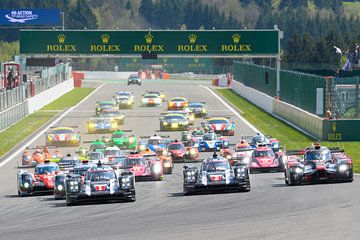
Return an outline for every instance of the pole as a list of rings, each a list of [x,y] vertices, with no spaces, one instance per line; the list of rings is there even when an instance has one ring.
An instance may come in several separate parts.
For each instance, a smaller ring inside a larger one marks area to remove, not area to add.
[[[280,84],[280,77],[281,63],[281,59],[280,55],[281,47],[280,42],[283,37],[283,32],[279,30],[278,25],[274,25],[274,29],[278,31],[278,53],[276,57],[276,98],[279,99],[280,99],[280,89],[281,91]]]
[[[62,29],[63,31],[65,26],[64,21],[64,12],[60,12],[60,13],[62,17]]]

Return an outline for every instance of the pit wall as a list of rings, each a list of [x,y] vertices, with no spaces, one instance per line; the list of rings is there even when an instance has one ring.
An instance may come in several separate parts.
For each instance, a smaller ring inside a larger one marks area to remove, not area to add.
[[[107,80],[121,80],[128,79],[128,77],[132,74],[138,74],[138,72],[120,72],[98,71],[82,71],[80,72],[84,73],[84,80],[100,80],[98,79]]]

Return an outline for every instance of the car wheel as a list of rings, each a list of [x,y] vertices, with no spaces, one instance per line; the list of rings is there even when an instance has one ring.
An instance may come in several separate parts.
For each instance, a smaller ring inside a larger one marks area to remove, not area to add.
[[[286,170],[284,173],[285,184],[288,185],[289,185],[289,181],[288,180]]]
[[[66,205],[68,206],[72,206],[76,205],[76,201],[73,199],[67,197],[66,200]]]
[[[246,183],[246,187],[242,190],[245,192],[250,192],[251,191],[251,187],[250,180]]]
[[[135,191],[131,193],[131,196],[128,196],[125,201],[128,202],[135,202],[136,200],[136,195]]]
[[[192,194],[193,192],[193,190],[188,188],[185,184],[183,187],[183,194],[187,196]]]

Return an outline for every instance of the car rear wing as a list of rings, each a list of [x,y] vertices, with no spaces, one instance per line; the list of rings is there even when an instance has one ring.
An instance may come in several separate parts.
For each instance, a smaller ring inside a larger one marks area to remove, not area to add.
[[[343,149],[341,149],[338,147],[334,148],[329,148],[330,152],[333,153],[342,153],[346,151]]]
[[[143,139],[148,139],[152,137],[155,137],[153,136],[141,136],[138,138]],[[163,138],[170,138],[170,136],[168,135],[155,135],[160,137]]]
[[[285,154],[289,156],[290,155],[302,155],[306,152],[305,151],[304,149],[297,149],[293,150],[287,150],[286,149]]]
[[[226,115],[228,116],[220,115],[213,115],[211,116],[206,116],[202,118],[204,119],[219,118],[223,118],[230,119],[236,115]]]
[[[28,150],[34,150],[38,148],[39,148],[43,150],[45,148],[50,149],[54,149],[58,147],[54,146],[26,146],[25,149]]]
[[[63,128],[61,127],[66,128],[79,128],[79,126],[61,126],[63,127],[59,126],[52,126],[48,128],[50,129],[59,128]]]

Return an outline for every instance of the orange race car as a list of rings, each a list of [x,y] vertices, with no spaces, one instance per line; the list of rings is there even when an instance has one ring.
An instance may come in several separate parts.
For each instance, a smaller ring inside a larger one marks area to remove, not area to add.
[[[27,146],[22,155],[22,166],[25,167],[29,167],[37,165],[39,163],[43,163],[43,162],[51,157],[46,146],[39,146],[33,147]],[[34,149],[34,152],[30,151]]]

